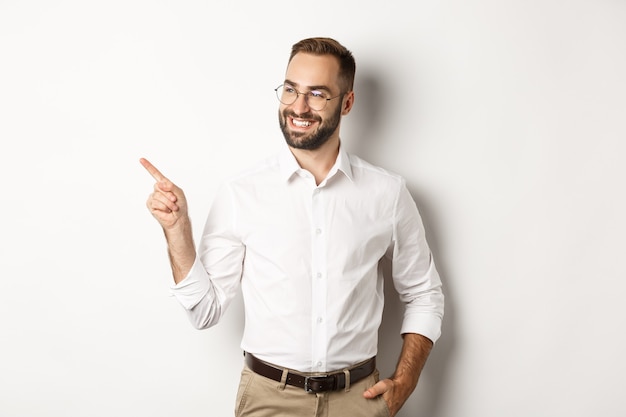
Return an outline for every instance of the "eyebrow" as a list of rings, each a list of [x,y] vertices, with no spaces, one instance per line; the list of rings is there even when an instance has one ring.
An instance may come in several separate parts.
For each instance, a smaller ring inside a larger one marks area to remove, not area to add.
[[[319,85],[317,86],[313,85],[315,86],[307,86],[308,90],[308,91],[319,90],[324,90],[330,93],[331,89],[328,87],[324,85]],[[284,83],[287,84],[291,85],[298,88],[301,87],[299,84],[287,79],[285,79]]]

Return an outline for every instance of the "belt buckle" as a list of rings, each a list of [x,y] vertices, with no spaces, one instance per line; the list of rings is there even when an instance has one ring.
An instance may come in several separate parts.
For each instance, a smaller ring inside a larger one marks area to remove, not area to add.
[[[310,376],[312,377],[305,376],[304,385],[304,390],[308,393],[314,393],[332,390],[335,389],[335,378],[329,375],[323,376]],[[312,384],[316,385],[318,386],[313,386]]]

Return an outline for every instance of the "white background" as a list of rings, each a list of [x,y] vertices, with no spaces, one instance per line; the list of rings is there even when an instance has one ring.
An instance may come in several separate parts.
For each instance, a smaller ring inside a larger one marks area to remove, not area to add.
[[[22,1],[0,0],[0,213],[0,416],[231,416],[242,358],[239,343],[242,321],[240,299],[215,329],[195,331],[168,290],[170,275],[162,233],[143,205],[154,183],[137,161],[146,156],[187,191],[197,234],[220,181],[278,149],[283,139],[277,126],[277,103],[272,89],[282,81],[291,44],[307,36],[332,36],[350,48],[357,58],[356,106],[343,123],[343,144],[363,158],[404,175],[423,215],[429,240],[444,281],[447,307],[443,330],[416,391],[399,415],[403,417],[626,416],[625,266],[626,204],[626,2],[620,0],[446,1],[319,1],[315,2],[261,1]],[[392,370],[401,343],[397,332],[401,310],[391,290],[381,336],[381,364],[384,375]]]

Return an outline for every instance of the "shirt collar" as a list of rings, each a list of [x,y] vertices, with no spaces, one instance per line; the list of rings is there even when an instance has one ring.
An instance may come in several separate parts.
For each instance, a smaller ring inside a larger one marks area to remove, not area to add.
[[[340,144],[339,154],[338,155],[337,160],[333,168],[331,169],[330,173],[334,175],[335,170],[343,172],[346,177],[352,181],[353,181],[353,174],[351,166],[349,154],[345,150]]]
[[[301,169],[295,157],[290,150],[290,149],[286,144],[282,148],[279,154],[280,176],[286,183],[297,171]],[[327,178],[332,177],[338,171],[343,172],[346,177],[352,181],[353,181],[353,173],[351,167],[349,155],[340,144],[339,152],[334,165],[330,170]]]
[[[280,176],[286,183],[300,168],[299,164],[287,145],[285,144],[281,149],[279,156],[279,160]]]

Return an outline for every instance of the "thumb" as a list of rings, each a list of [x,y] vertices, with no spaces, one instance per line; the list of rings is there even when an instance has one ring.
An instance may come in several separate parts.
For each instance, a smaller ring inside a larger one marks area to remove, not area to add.
[[[160,180],[156,185],[161,192],[168,193],[167,196],[171,201],[176,201],[182,192],[173,182],[166,178]]]
[[[376,383],[376,384],[365,391],[363,395],[365,398],[372,399],[378,397],[378,396],[383,394],[389,390],[389,380],[382,380]]]

